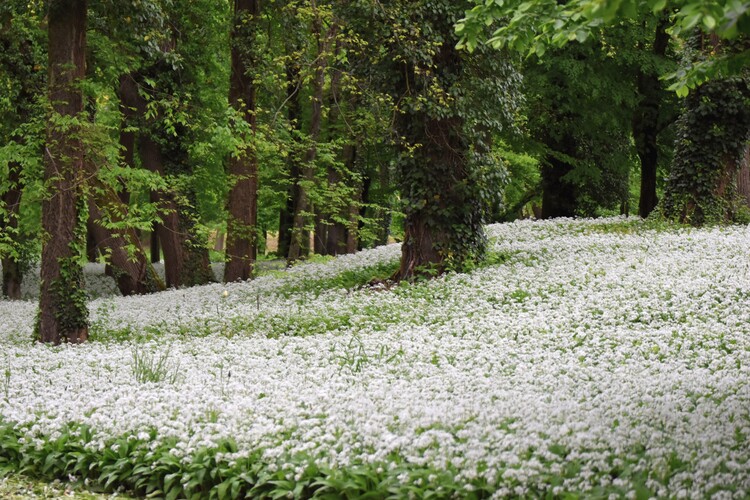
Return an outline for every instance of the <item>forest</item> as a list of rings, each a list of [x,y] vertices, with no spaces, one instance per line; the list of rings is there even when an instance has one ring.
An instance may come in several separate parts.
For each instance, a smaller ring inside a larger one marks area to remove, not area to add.
[[[0,5],[0,345],[0,475],[66,482],[98,492],[173,498],[600,497],[743,497],[750,493],[750,394],[746,383],[750,356],[747,304],[750,288],[750,3],[742,0],[93,0],[4,0]]]
[[[39,339],[49,342],[86,340],[86,298],[81,283],[82,262],[102,260],[124,296],[215,281],[210,261],[224,261],[223,282],[251,279],[256,260],[274,257],[290,264],[314,255],[336,255],[402,240],[402,261],[393,281],[466,268],[484,257],[483,224],[526,216],[542,218],[634,213],[645,218],[658,206],[661,217],[695,225],[747,218],[750,183],[747,155],[746,5],[739,3],[610,2],[487,2],[472,9],[460,2],[268,2],[262,9],[259,1],[229,2],[5,2],[2,13],[2,232],[3,296],[19,299],[22,279],[35,261],[41,266]],[[152,268],[164,259],[163,280]]]

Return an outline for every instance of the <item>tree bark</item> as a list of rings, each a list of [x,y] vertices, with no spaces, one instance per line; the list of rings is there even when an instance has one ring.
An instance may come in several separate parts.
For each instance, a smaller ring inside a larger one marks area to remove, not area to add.
[[[153,222],[151,231],[149,237],[150,241],[150,245],[149,250],[151,263],[161,263],[161,251],[159,241],[158,232],[159,222]]]
[[[746,207],[750,207],[750,145],[746,145],[744,152],[743,159],[740,165],[737,178],[737,189],[738,193]]]
[[[331,220],[327,228],[325,246],[327,255],[337,255],[345,253],[353,253],[356,249],[356,218],[353,227],[351,222],[352,208],[357,211],[357,200],[351,200],[349,206],[341,207],[332,207],[338,212],[335,214],[337,220]],[[343,147],[342,154],[342,159],[346,170],[351,172],[354,167],[354,163],[356,156],[356,147],[352,144],[348,144]],[[340,174],[335,169],[330,168],[328,174],[328,181],[330,186],[335,186],[343,182]],[[354,251],[349,251],[350,246],[354,247]],[[348,225],[341,220],[343,220],[349,221]]]
[[[292,228],[294,221],[294,211],[299,195],[300,168],[294,154],[288,158],[289,178],[290,183],[285,202],[280,211],[277,256],[284,259],[288,256],[291,243]],[[301,109],[299,88],[301,84],[299,74],[299,67],[292,62],[288,62],[286,68],[287,90],[287,119],[294,132],[300,132]],[[297,137],[293,134],[292,141],[296,143]]]
[[[86,0],[57,0],[50,3],[48,18],[48,82],[52,116],[48,123],[44,178],[50,191],[42,202],[42,227],[45,234],[43,243],[41,269],[40,312],[38,327],[39,339],[43,342],[58,344],[63,340],[73,343],[85,342],[88,337],[88,313],[83,282],[83,273],[79,263],[80,247],[85,244],[85,229],[80,227],[78,214],[82,208],[82,192],[84,180],[83,151],[80,128],[63,122],[74,118],[83,111],[83,99],[80,85],[85,76],[86,25],[87,7]]]
[[[467,200],[462,200],[455,187],[465,181],[468,146],[461,133],[463,125],[459,117],[436,118],[423,116],[412,116],[408,128],[413,136],[409,138],[411,142],[422,144],[419,150],[419,156],[413,160],[424,168],[428,165],[435,171],[429,187],[429,192],[422,194],[430,198],[429,204],[421,208],[413,208],[407,212],[404,224],[404,238],[399,271],[392,278],[400,280],[443,273],[446,268],[449,248],[453,245],[449,213],[454,209],[463,206]]]
[[[390,233],[391,219],[392,221],[390,202],[387,197],[388,187],[391,183],[390,176],[390,169],[387,162],[380,162],[378,169],[378,176],[381,193],[379,206],[376,211],[376,219],[378,222],[378,228],[377,232],[376,245],[384,245],[388,243]]]
[[[162,190],[151,193],[151,201],[159,206],[162,222],[154,225],[159,244],[151,246],[151,259],[154,263],[158,257],[159,245],[163,251],[166,287],[190,286],[204,284],[214,280],[208,254],[208,247],[198,240],[194,228],[194,223],[186,208],[178,200],[182,197],[168,190]],[[182,137],[164,139],[161,144],[154,138],[160,136],[161,130],[143,130],[137,139],[139,155],[144,168],[165,178],[168,170],[165,157],[179,169],[183,167],[182,163],[187,161]],[[145,116],[146,102],[138,93],[136,79],[139,75],[126,75],[120,82],[120,95],[123,106],[135,110],[138,116]],[[181,193],[188,198],[193,197],[194,193]]]
[[[180,207],[173,194],[163,191],[159,191],[151,193],[151,200],[161,207],[160,213],[162,222],[156,226],[156,231],[163,254],[164,260],[166,287],[192,286],[206,283],[213,280],[207,248],[202,248],[191,239],[191,230],[190,223],[183,220],[184,216],[180,214]],[[164,175],[164,166],[162,154],[159,145],[149,137],[143,135],[140,139],[140,153],[144,166],[151,171]]]
[[[542,199],[541,218],[546,219],[560,217],[572,217],[576,215],[578,190],[576,185],[566,180],[565,176],[573,170],[573,166],[563,158],[574,155],[574,139],[566,134],[559,142],[551,145],[555,151],[547,154],[547,157],[541,168]]]
[[[633,116],[632,125],[632,130],[637,152],[641,165],[641,176],[639,206],[639,217],[646,218],[658,204],[657,192],[658,142],[658,137],[660,130],[659,122],[664,94],[658,72],[654,69],[646,73],[640,69],[637,78],[637,86],[640,99]],[[666,31],[669,24],[669,19],[662,17],[657,24],[652,50],[653,57],[661,58],[665,56],[669,41],[669,36]]]
[[[229,176],[231,185],[228,202],[227,238],[226,243],[226,263],[224,273],[224,282],[230,282],[251,279],[254,263],[257,257],[257,218],[258,166],[254,146],[251,147],[232,156],[229,161]],[[253,50],[254,36],[253,26],[257,23],[260,11],[259,0],[235,0],[234,5],[235,22],[231,38],[231,69],[229,99],[230,105],[243,115],[244,120],[250,125],[253,135],[256,130],[256,87],[252,81],[252,58],[245,52]]]

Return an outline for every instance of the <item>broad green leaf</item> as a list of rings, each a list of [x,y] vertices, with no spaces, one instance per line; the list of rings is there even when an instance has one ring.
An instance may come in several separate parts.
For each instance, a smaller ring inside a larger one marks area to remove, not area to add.
[[[650,3],[651,8],[654,13],[658,13],[659,12],[665,8],[667,3],[667,0],[658,0],[654,1],[652,0]]]

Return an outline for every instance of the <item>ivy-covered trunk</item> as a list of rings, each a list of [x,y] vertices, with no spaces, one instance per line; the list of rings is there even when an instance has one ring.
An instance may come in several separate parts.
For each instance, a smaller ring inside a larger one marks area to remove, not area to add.
[[[637,87],[640,100],[635,110],[632,122],[633,135],[637,153],[641,164],[641,176],[639,206],[639,215],[643,218],[647,217],[658,204],[657,191],[657,170],[659,157],[658,138],[660,131],[661,106],[664,98],[664,93],[657,69],[652,67],[649,72],[640,68],[637,80]],[[661,18],[657,25],[653,44],[652,53],[657,58],[664,58],[669,42],[669,36],[666,31],[669,24],[667,18]]]
[[[463,134],[463,123],[460,117],[430,117],[423,113],[409,113],[404,116],[405,126],[400,132],[412,144],[422,144],[410,154],[404,154],[399,163],[401,182],[401,194],[405,207],[404,237],[400,267],[394,278],[398,280],[443,273],[448,267],[460,268],[467,259],[476,258],[484,249],[481,211],[475,200],[471,199],[470,180],[468,176],[469,145]]]
[[[18,215],[22,194],[20,182],[20,164],[9,164],[8,188],[2,196],[2,212],[0,212],[0,234],[10,239],[13,243],[17,253],[22,245],[21,236],[18,232]],[[21,287],[23,276],[22,265],[17,255],[9,252],[2,257],[2,295],[13,300],[21,299]]]
[[[750,134],[750,78],[744,77],[709,80],[692,91],[685,100],[685,107],[677,123],[677,135],[673,162],[665,193],[663,212],[666,217],[694,225],[732,220],[736,211],[736,178]],[[729,50],[733,47],[720,47],[717,39],[701,34],[692,40],[699,52]]]
[[[398,18],[395,37],[388,34],[391,70],[389,76],[393,91],[392,98],[397,105],[394,136],[400,148],[397,166],[399,192],[405,217],[400,267],[392,279],[407,280],[420,276],[433,276],[448,270],[464,270],[481,261],[486,253],[485,217],[499,200],[503,179],[502,165],[486,153],[491,149],[485,140],[501,127],[507,114],[503,106],[514,90],[514,85],[506,85],[507,71],[498,64],[502,59],[493,54],[491,58],[478,58],[457,50],[454,23],[463,14],[466,3],[447,1],[397,3],[388,14]],[[362,203],[368,204],[369,190],[366,177]],[[494,118],[489,119],[491,108]]]
[[[256,154],[252,146],[233,155],[229,161],[229,169],[230,189],[228,203],[227,236],[226,245],[226,264],[224,272],[224,281],[228,282],[251,279],[253,266],[257,256],[257,224],[258,170]],[[242,115],[254,134],[256,127],[255,105],[256,97],[256,88],[252,80],[253,57],[255,27],[260,11],[259,0],[234,0],[234,25],[231,37],[231,70],[229,100],[231,106]]]
[[[83,282],[83,271],[80,263],[85,247],[85,224],[82,192],[85,179],[83,163],[83,146],[80,129],[74,121],[83,110],[81,84],[85,75],[86,22],[87,9],[86,0],[58,0],[50,2],[48,18],[48,85],[52,112],[48,122],[44,178],[48,191],[42,204],[42,224],[44,235],[41,264],[40,310],[38,327],[39,339],[43,342],[58,344],[64,339],[75,344],[88,339],[88,313]]]

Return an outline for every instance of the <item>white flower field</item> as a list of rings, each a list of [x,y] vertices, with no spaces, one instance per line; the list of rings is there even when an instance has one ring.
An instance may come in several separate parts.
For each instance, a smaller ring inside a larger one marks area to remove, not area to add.
[[[218,284],[137,297],[116,297],[100,266],[91,266],[91,341],[85,345],[50,347],[32,341],[37,302],[0,300],[0,470],[86,480],[96,489],[121,488],[170,497],[364,497],[475,497],[542,496],[720,498],[747,498],[750,494],[750,230],[744,226],[704,229],[654,228],[641,222],[620,219],[529,221],[489,226],[490,262],[470,272],[392,288],[345,285],[394,270],[401,250],[395,245],[269,273],[247,283]],[[38,285],[26,283],[28,294]]]

